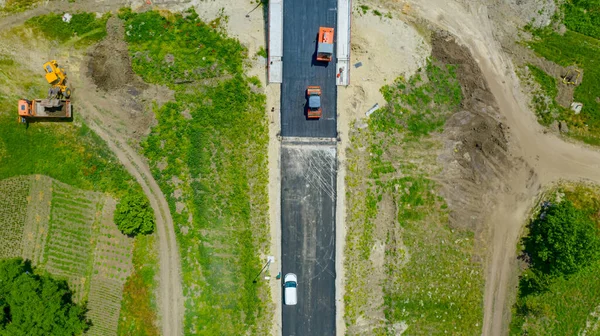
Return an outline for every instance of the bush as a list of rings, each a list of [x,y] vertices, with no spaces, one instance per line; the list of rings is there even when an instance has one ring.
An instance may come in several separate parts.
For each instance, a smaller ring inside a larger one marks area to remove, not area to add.
[[[153,233],[155,226],[155,219],[152,207],[147,199],[141,194],[129,194],[121,199],[116,208],[114,216],[114,220],[120,231],[127,235],[148,234]]]
[[[71,301],[72,292],[65,281],[58,281],[46,275],[39,275],[35,274],[29,262],[18,258],[0,261],[0,335],[79,335],[90,327],[85,317],[85,308],[77,305]]]
[[[577,208],[567,199],[558,204],[550,206],[535,220],[530,224],[530,235],[524,239],[525,249],[530,256],[533,268],[546,274],[554,276],[567,275],[574,273],[597,259],[600,253],[600,239],[596,224],[585,211]]]

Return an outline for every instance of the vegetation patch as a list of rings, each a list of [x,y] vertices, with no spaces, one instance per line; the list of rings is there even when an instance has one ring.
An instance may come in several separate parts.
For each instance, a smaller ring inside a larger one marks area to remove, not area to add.
[[[147,82],[165,85],[175,91],[175,100],[155,109],[158,124],[143,143],[143,149],[151,164],[152,171],[168,199],[175,224],[182,260],[185,302],[185,334],[266,334],[270,328],[272,314],[268,304],[270,300],[267,286],[262,283],[255,284],[251,281],[262,266],[260,256],[266,254],[268,234],[267,163],[267,150],[268,136],[265,115],[265,96],[256,92],[260,89],[260,80],[246,77],[243,72],[247,51],[237,40],[225,36],[219,24],[227,20],[224,16],[209,23],[203,23],[192,9],[183,15],[154,11],[135,13],[125,8],[119,15],[124,20],[133,69]]]
[[[349,334],[387,335],[405,332],[413,334],[478,334],[481,330],[483,288],[484,284],[482,263],[474,261],[477,256],[474,244],[474,234],[470,231],[453,230],[448,225],[448,210],[443,198],[438,195],[438,184],[430,178],[441,170],[436,158],[443,145],[436,136],[449,116],[458,110],[462,97],[454,66],[432,61],[408,80],[401,78],[381,89],[389,105],[373,113],[366,128],[353,128],[348,155],[348,174],[346,179],[348,206],[346,257],[345,319]],[[385,318],[380,318],[379,309]]]
[[[106,22],[110,16],[110,12],[105,14],[98,19],[94,13],[73,13],[70,22],[64,22],[62,19],[64,13],[59,14],[53,13],[41,16],[37,16],[27,20],[25,25],[36,29],[42,34],[50,40],[56,40],[62,43],[66,42],[70,40],[74,40],[75,46],[86,47],[102,39],[106,36]]]
[[[600,304],[600,299],[596,294],[600,289],[600,280],[594,275],[600,273],[600,236],[598,212],[600,211],[600,188],[583,185],[562,185],[549,192],[541,203],[528,226],[527,233],[521,240],[522,257],[524,270],[520,276],[519,293],[513,312],[511,327],[513,334],[584,334],[589,327],[586,322],[595,311]]]
[[[599,28],[594,22],[600,17],[598,13],[599,6],[596,1],[582,0],[566,2],[562,7],[565,14],[564,23],[569,28],[563,35],[553,31],[549,27],[533,31],[534,39],[528,42],[529,46],[539,55],[562,66],[575,66],[584,70],[583,80],[575,89],[573,101],[583,103],[583,109],[579,115],[567,109],[563,109],[559,116],[568,123],[569,135],[579,139],[589,144],[600,145],[600,99],[598,93],[600,89],[600,58],[596,55],[600,54],[600,40],[597,32]],[[549,124],[550,116],[541,119],[542,123]],[[552,99],[551,105],[555,106],[556,102]]]
[[[5,14],[11,14],[25,11],[35,6],[40,0],[5,0],[4,7],[0,8],[0,14],[4,13]]]
[[[157,289],[155,278],[158,272],[158,256],[157,254],[154,235],[147,236],[138,236],[135,241],[133,252],[133,262],[135,266],[133,272],[125,284],[118,329],[118,335],[139,336],[156,336],[161,335],[155,321],[157,321],[155,292]]]

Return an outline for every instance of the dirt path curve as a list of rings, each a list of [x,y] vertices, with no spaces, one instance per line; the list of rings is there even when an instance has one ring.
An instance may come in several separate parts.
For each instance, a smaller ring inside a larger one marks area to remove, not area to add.
[[[101,98],[94,93],[95,89],[83,78],[71,78],[71,82],[78,88],[75,99],[79,111],[90,128],[96,132],[107,144],[127,170],[139,183],[150,202],[155,214],[158,240],[160,270],[159,287],[159,317],[161,321],[162,336],[178,336],[183,335],[183,320],[184,308],[180,258],[170,209],[165,197],[153,176],[145,159],[127,144],[127,139],[113,131],[105,125],[110,125],[110,114],[105,113],[104,109],[113,113],[126,113],[120,107],[108,104],[107,100]],[[130,1],[114,1],[98,3],[92,0],[88,0],[70,4],[66,9],[64,3],[58,2],[51,2],[28,11],[0,19],[0,32],[21,24],[26,20],[34,16],[69,10],[71,12],[81,11],[104,12],[130,5]],[[41,63],[27,64],[34,69],[38,69]],[[36,59],[38,55],[30,55],[22,59]]]
[[[537,176],[537,183],[542,186],[560,179],[578,180],[583,179],[600,183],[600,153],[595,149],[566,142],[551,134],[544,134],[543,129],[529,110],[527,104],[528,99],[521,93],[519,81],[509,58],[503,52],[497,40],[485,6],[471,2],[460,3],[461,0],[448,1],[444,0],[409,0],[415,16],[422,17],[455,35],[459,43],[468,47],[481,68],[493,94],[496,99],[506,123],[510,128],[512,151],[515,157],[521,157],[530,165]],[[510,309],[507,305],[508,285],[514,282],[515,275],[511,266],[516,257],[516,244],[523,224],[532,205],[538,189],[525,183],[527,172],[521,172],[508,181],[510,191],[499,197],[500,202],[492,211],[489,221],[492,231],[492,251],[488,264],[484,301],[484,322],[482,334],[487,335],[502,335],[507,333],[507,324],[510,314]]]

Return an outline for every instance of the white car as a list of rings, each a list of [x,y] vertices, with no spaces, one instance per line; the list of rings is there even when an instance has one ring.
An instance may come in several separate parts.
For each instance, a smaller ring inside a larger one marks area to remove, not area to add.
[[[294,273],[289,273],[284,276],[284,299],[285,305],[297,305],[297,277]]]

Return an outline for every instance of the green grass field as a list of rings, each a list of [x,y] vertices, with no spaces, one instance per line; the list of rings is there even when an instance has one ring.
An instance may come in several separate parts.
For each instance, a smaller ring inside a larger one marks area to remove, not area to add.
[[[150,160],[153,173],[169,201],[176,228],[182,259],[185,302],[185,332],[192,334],[266,334],[271,325],[271,316],[269,292],[264,283],[253,284],[252,280],[263,264],[258,256],[267,253],[268,225],[267,172],[267,123],[265,113],[265,96],[253,91],[261,85],[257,78],[247,78],[243,72],[247,51],[238,41],[224,35],[219,25],[223,18],[207,23],[200,21],[195,13],[188,12],[185,18],[179,14],[152,11],[136,14],[124,9],[119,15],[126,21],[126,40],[129,44],[133,68],[146,82],[164,85],[174,90],[176,100],[154,110],[158,122],[142,145],[144,153]]]
[[[459,335],[474,335],[481,331],[483,284],[483,264],[472,261],[476,255],[473,232],[456,230],[449,227],[447,206],[438,193],[438,184],[430,178],[440,171],[437,156],[442,144],[431,135],[440,132],[448,116],[457,111],[462,98],[460,86],[456,79],[455,67],[433,62],[408,80],[401,78],[381,89],[389,105],[372,115],[367,128],[354,130],[351,135],[351,144],[348,150],[348,173],[346,179],[348,206],[346,258],[345,319],[350,334],[373,335],[397,334],[403,330],[410,335],[452,334]],[[381,283],[372,284],[373,274],[379,271],[372,260],[375,243],[385,243],[384,271]],[[382,309],[385,320],[369,321],[369,304],[378,293],[372,286],[380,286],[383,291],[383,306],[375,309]],[[392,224],[382,224],[382,207],[392,205]]]

